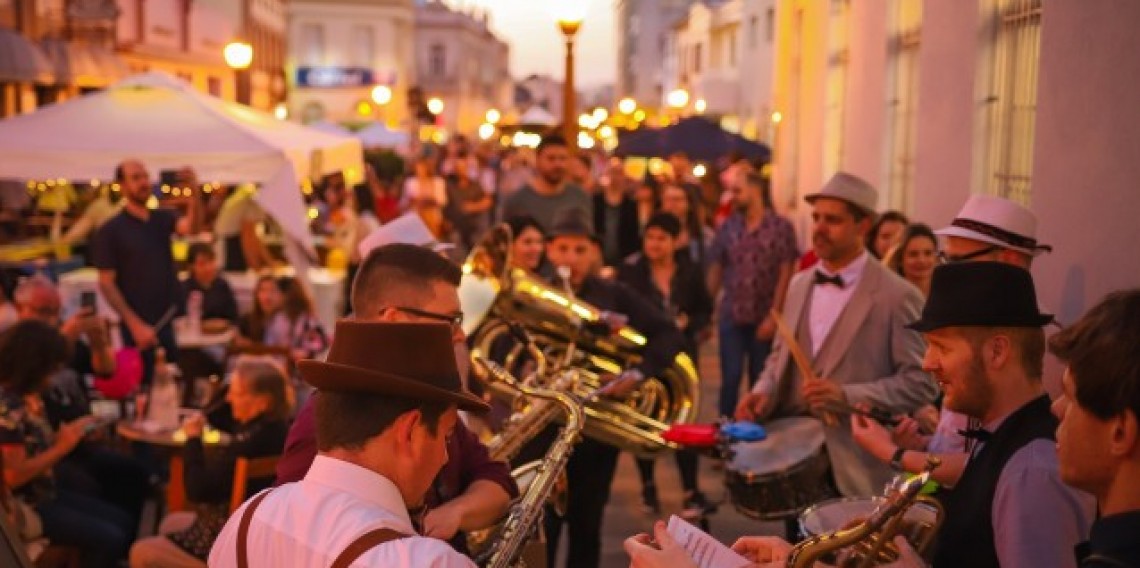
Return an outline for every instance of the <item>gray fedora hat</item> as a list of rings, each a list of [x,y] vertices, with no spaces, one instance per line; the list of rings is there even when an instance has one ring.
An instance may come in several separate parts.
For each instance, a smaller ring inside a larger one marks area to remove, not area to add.
[[[838,172],[816,193],[809,194],[804,197],[805,202],[811,203],[820,198],[830,198],[842,200],[851,204],[871,215],[875,215],[878,204],[878,192],[872,185],[857,176],[844,172]]]

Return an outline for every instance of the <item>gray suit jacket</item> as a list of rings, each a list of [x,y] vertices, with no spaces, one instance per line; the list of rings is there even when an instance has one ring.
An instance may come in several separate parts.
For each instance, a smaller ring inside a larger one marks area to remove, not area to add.
[[[850,404],[866,403],[895,413],[908,413],[934,400],[938,391],[937,384],[920,368],[925,346],[920,334],[903,327],[919,318],[923,300],[917,288],[869,258],[846,306],[822,344],[812,366],[817,376],[831,379],[841,384]],[[891,475],[890,469],[854,443],[847,416],[838,416],[837,426],[825,427],[827,449],[839,489],[844,496],[865,496],[881,494]],[[774,396],[776,415],[793,415],[806,413],[806,407],[794,384],[794,365],[787,345],[777,336],[773,349],[753,390]],[[792,278],[783,308],[784,320],[799,334],[798,326],[814,284],[814,270],[804,270]],[[811,345],[802,348],[810,357]]]

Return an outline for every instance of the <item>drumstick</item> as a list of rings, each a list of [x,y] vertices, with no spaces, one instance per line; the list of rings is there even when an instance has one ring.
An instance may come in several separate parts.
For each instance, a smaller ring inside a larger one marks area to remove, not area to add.
[[[788,346],[789,351],[804,380],[819,380],[812,368],[810,361],[802,349],[791,330],[785,322],[777,308],[773,307],[770,312],[776,326],[777,332]],[[826,425],[831,426],[837,425],[837,418],[829,412],[823,412],[822,418]]]

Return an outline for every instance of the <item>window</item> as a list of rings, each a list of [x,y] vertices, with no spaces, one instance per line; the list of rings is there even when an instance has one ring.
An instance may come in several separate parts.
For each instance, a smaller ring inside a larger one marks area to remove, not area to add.
[[[848,77],[848,54],[850,19],[850,0],[831,0],[831,11],[829,21],[828,67],[826,81],[826,101],[824,125],[824,175],[825,179],[841,169],[843,161],[843,144],[846,96]]]
[[[692,67],[694,73],[700,73],[701,69],[702,57],[702,43],[698,43],[693,46],[693,58]]]
[[[769,44],[773,41],[775,28],[775,13],[774,8],[768,8],[766,12],[766,40]]]
[[[736,42],[737,35],[735,29],[733,31],[727,34],[728,50],[729,51],[728,64],[729,68],[735,68],[737,63],[737,40]]]
[[[748,44],[749,48],[757,48],[759,32],[759,18],[756,16],[752,16],[749,21],[748,34]]]
[[[1033,156],[1041,26],[1042,0],[981,0],[981,12],[988,41],[983,47],[978,77],[980,99],[975,145],[979,152],[975,160],[975,189],[984,193],[1008,198],[1029,205]]]
[[[887,50],[888,62],[887,113],[886,194],[890,208],[910,213],[913,200],[914,168],[918,82],[918,61],[922,14],[922,0],[893,0],[891,8]]]
[[[313,23],[301,24],[300,30],[299,53],[299,61],[302,66],[318,66],[324,63],[325,40],[324,35],[324,29],[321,24]]]
[[[352,66],[372,69],[374,65],[375,46],[373,28],[369,25],[356,25],[352,27],[351,38],[351,58],[349,64]]]
[[[216,76],[207,76],[207,92],[211,95],[217,97],[222,97],[222,80]]]
[[[429,74],[436,77],[443,77],[446,73],[446,48],[441,44],[432,44],[429,49]]]

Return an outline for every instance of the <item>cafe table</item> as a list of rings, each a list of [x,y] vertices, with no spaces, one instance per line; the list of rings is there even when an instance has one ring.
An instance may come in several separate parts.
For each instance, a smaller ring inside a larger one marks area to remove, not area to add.
[[[169,456],[169,478],[166,490],[166,507],[168,512],[186,510],[186,500],[184,480],[184,462],[182,452],[187,440],[186,434],[180,429],[160,429],[151,421],[122,420],[116,424],[116,433],[123,439],[152,446]],[[207,451],[229,445],[231,441],[229,434],[211,428],[207,425],[202,438]],[[186,409],[184,413],[195,412],[197,410]]]

